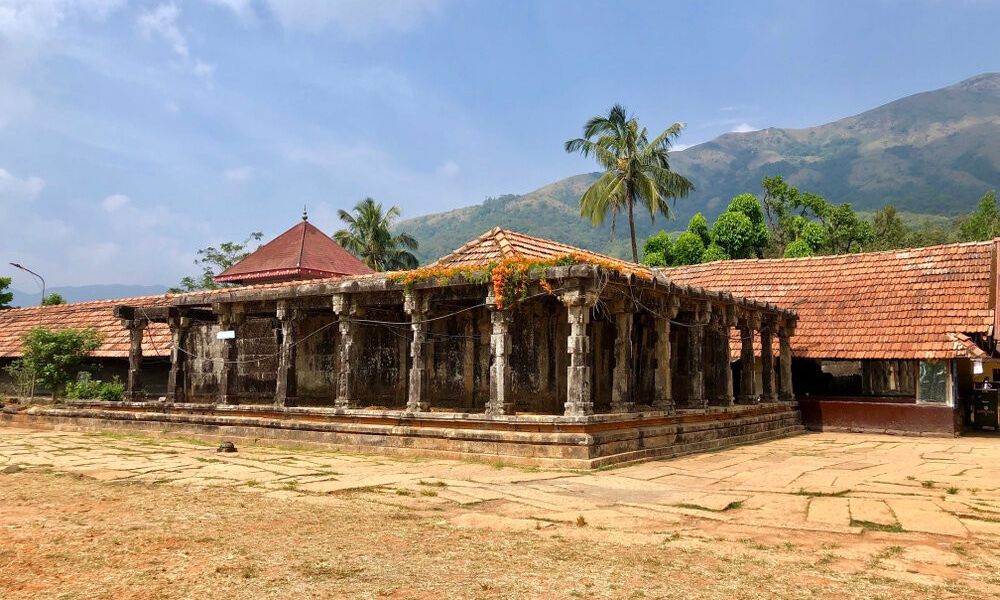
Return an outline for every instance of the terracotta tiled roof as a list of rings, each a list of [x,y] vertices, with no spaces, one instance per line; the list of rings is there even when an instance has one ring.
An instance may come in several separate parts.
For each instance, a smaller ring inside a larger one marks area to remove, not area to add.
[[[565,244],[496,227],[434,262],[435,266],[483,266],[507,258],[547,259],[572,254],[588,257],[617,264],[630,269],[646,269],[643,266]]]
[[[371,269],[312,224],[304,219],[297,224],[214,278],[218,282],[246,282],[317,278],[372,273]]]
[[[93,328],[103,336],[102,345],[91,354],[96,357],[123,358],[128,356],[130,346],[128,332],[122,326],[120,320],[114,317],[113,308],[117,305],[127,305],[139,307],[168,306],[174,296],[166,295],[95,301],[43,307],[34,307],[0,310],[0,358],[12,358],[21,356],[21,341],[24,335],[34,327],[41,326],[51,329],[82,328]],[[143,356],[158,357],[169,356],[170,336],[167,326],[161,323],[151,323],[145,331],[143,343]]]
[[[705,287],[776,304],[797,311],[799,319],[792,345],[795,356],[835,359],[945,358],[983,356],[968,335],[993,333],[996,279],[995,275],[994,242],[974,242],[895,251],[789,259],[733,260],[664,269],[660,271],[677,283]]]

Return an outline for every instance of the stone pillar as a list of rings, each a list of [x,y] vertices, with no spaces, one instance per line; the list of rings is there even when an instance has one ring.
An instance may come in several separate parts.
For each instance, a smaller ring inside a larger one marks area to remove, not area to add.
[[[332,296],[332,307],[339,320],[340,346],[339,351],[339,369],[337,381],[337,395],[335,401],[335,408],[350,408],[355,406],[356,401],[354,397],[353,372],[354,349],[356,326],[354,319],[357,315],[356,301],[347,294],[340,293]]]
[[[590,312],[597,299],[596,293],[589,290],[577,289],[562,293],[561,299],[567,308],[570,331],[568,339],[568,350],[570,361],[567,371],[567,395],[564,414],[569,415],[586,415],[593,414],[593,405],[591,383],[591,370],[592,356],[590,340],[587,329],[590,319]]]
[[[509,331],[512,318],[511,309],[497,309],[494,299],[491,297],[486,300],[489,307],[492,327],[490,338],[490,367],[489,371],[490,389],[490,395],[486,410],[487,414],[500,415],[513,414],[515,410],[515,404],[511,389],[511,370],[509,359],[512,344]]]
[[[739,321],[738,326],[741,342],[741,351],[740,360],[741,364],[740,375],[739,394],[736,400],[738,404],[755,404],[759,401],[756,392],[756,383],[755,354],[753,346],[753,339],[754,331],[760,327],[759,316],[755,315],[748,315]]]
[[[410,351],[412,362],[409,373],[409,384],[406,410],[414,412],[430,410],[429,404],[430,362],[432,358],[429,354],[427,331],[429,326],[426,320],[429,313],[429,305],[427,292],[406,292],[404,296],[404,309],[411,319],[412,337]]]
[[[762,324],[760,329],[761,351],[762,393],[761,401],[766,402],[773,402],[777,401],[777,396],[775,386],[775,373],[773,359],[773,340],[774,324],[772,319],[766,319]]]
[[[712,405],[728,407],[734,404],[729,334],[734,314],[734,307],[719,307],[713,314],[712,324],[713,348],[713,362],[706,371],[706,376],[715,378],[713,397],[709,400]]]
[[[219,390],[219,403],[230,405],[239,404],[236,396],[238,373],[238,340],[234,338],[220,341],[223,345],[222,360],[223,360]],[[239,325],[243,322],[244,313],[234,311],[232,309],[219,315],[221,330],[231,330],[236,331]]]
[[[129,369],[127,379],[127,387],[126,398],[131,401],[138,401],[142,394],[142,378],[141,373],[143,356],[142,351],[142,342],[144,330],[148,323],[148,319],[142,318],[123,319],[122,324],[129,332],[130,345],[129,358]]]
[[[467,408],[472,408],[474,404],[476,356],[474,311],[468,310],[462,315],[463,327],[463,337],[464,335],[463,348],[464,354],[462,358],[463,378],[463,406]]]
[[[277,407],[294,406],[297,398],[297,375],[296,366],[299,311],[288,306],[288,302],[280,301],[277,307],[277,317],[279,321],[282,334],[277,371],[276,388],[274,402]]]
[[[655,318],[655,359],[653,407],[657,410],[669,411],[674,409],[672,383],[671,354],[670,332],[672,319],[676,318],[680,303],[676,297],[672,297],[667,301],[661,304]]]
[[[610,312],[614,315],[616,330],[616,338],[614,344],[614,365],[612,385],[611,411],[615,413],[626,413],[633,412],[635,405],[633,397],[633,349],[632,336],[634,321],[634,313],[630,304],[621,300],[609,304]]]
[[[779,348],[779,399],[784,402],[793,402],[795,399],[793,388],[792,373],[792,355],[790,343],[790,338],[794,333],[795,321],[787,320],[778,328]]]
[[[711,316],[711,306],[708,302],[698,303],[693,312],[693,317],[687,330],[688,336],[687,368],[688,388],[687,408],[705,408],[707,404],[705,392],[704,345],[705,332]]]
[[[186,381],[186,366],[188,361],[187,346],[187,336],[190,325],[190,319],[186,317],[169,317],[168,324],[171,334],[171,367],[168,375],[166,399],[168,403],[185,401]]]

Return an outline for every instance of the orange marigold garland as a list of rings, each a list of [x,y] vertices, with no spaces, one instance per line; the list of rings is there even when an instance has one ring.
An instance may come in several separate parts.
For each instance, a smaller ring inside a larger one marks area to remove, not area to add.
[[[491,281],[494,298],[497,308],[504,308],[525,299],[527,295],[530,277],[534,273],[540,276],[539,285],[547,294],[555,294],[552,286],[544,277],[544,270],[551,267],[589,264],[625,275],[631,275],[647,280],[652,278],[651,272],[641,267],[635,268],[596,256],[571,253],[544,260],[519,258],[508,258],[489,264],[485,268],[432,266],[390,275],[390,280],[403,284],[408,291],[417,282],[435,281],[442,286],[458,276],[462,276],[468,281],[485,283]]]

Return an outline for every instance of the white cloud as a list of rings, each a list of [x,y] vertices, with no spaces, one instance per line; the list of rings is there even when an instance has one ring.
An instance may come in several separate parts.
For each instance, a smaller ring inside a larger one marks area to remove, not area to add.
[[[300,29],[314,32],[322,30],[329,26],[335,28],[348,37],[360,38],[385,31],[408,31],[439,11],[443,4],[443,0],[382,0],[377,2],[370,0],[267,0],[272,13],[286,29]]]
[[[113,213],[129,205],[130,203],[130,198],[123,194],[114,194],[105,198],[101,203],[102,207],[106,212]]]
[[[257,20],[257,14],[253,7],[251,0],[204,0],[210,4],[223,7],[230,10],[236,17],[245,23],[255,23]]]
[[[746,133],[756,131],[760,129],[747,123],[740,123],[732,128],[730,131],[736,133]]]
[[[24,179],[18,178],[5,169],[0,168],[0,206],[8,204],[21,204],[34,201],[45,186],[43,178],[32,176]]]
[[[211,87],[215,66],[198,58],[192,58],[187,37],[182,31],[178,23],[181,12],[176,4],[171,2],[158,5],[153,9],[141,13],[136,20],[136,25],[140,33],[147,39],[159,38],[166,43],[183,64],[187,66],[195,76],[203,81],[207,86]]]
[[[249,166],[241,166],[227,169],[223,172],[223,177],[228,181],[235,183],[245,183],[249,181],[253,178],[254,172],[253,168]]]
[[[17,44],[43,41],[66,20],[80,16],[102,21],[110,13],[124,4],[124,0],[0,0],[0,37]]]
[[[177,21],[181,11],[174,3],[164,3],[151,10],[144,12],[138,16],[136,23],[139,30],[146,38],[159,37],[169,45],[174,53],[185,60],[189,55],[188,41],[177,25]]]
[[[690,145],[692,144],[676,144],[676,143],[671,146],[670,151],[677,152],[682,151],[692,146]]]
[[[215,70],[215,66],[196,59],[193,66],[192,71],[198,78],[203,80],[206,84],[211,85],[213,75]]]
[[[461,170],[459,165],[453,160],[448,159],[437,168],[436,173],[441,176],[451,178],[457,176]]]

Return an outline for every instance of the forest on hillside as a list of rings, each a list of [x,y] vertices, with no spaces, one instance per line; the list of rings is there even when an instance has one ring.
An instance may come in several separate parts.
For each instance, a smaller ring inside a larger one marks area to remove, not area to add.
[[[959,242],[986,240],[1000,236],[1000,215],[995,191],[986,192],[972,211],[959,217],[934,217],[927,215],[905,218],[891,203],[870,214],[858,213],[849,203],[833,204],[817,194],[799,189],[789,184],[780,175],[763,178],[761,195],[743,193],[733,198],[726,209],[711,223],[700,213],[695,213],[683,232],[673,233],[662,230],[646,238],[643,247],[642,262],[650,266],[675,266],[729,259],[795,257],[887,250]]]

